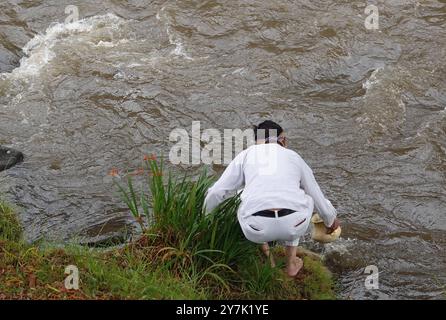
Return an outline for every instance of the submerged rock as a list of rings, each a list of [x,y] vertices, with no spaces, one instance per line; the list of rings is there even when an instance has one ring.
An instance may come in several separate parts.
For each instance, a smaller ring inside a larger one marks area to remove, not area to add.
[[[23,161],[24,159],[24,154],[19,151],[9,148],[1,146],[0,147],[0,172],[10,168]]]

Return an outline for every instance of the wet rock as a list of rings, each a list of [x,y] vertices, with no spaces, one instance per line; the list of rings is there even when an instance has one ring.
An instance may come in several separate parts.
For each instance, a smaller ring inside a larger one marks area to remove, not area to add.
[[[10,168],[23,161],[24,159],[24,155],[20,152],[16,150],[9,148],[1,146],[0,147],[0,172]]]

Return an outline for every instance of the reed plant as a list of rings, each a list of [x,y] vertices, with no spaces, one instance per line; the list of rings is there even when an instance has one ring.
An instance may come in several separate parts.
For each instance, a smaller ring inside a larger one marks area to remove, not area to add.
[[[240,203],[240,195],[235,195],[226,200],[209,214],[205,215],[204,206],[204,200],[208,189],[216,179],[209,176],[205,170],[195,179],[186,175],[174,177],[171,172],[164,173],[164,162],[151,159],[145,162],[146,170],[145,181],[139,190],[135,189],[133,177],[128,175],[126,187],[116,182],[123,199],[132,214],[141,227],[143,235],[151,238],[150,245],[152,250],[156,248],[155,256],[166,265],[182,274],[207,283],[209,279],[217,280],[225,289],[229,289],[232,282],[241,281],[237,275],[237,268],[249,257],[257,254],[256,246],[245,239],[242,233],[237,220],[237,210]]]

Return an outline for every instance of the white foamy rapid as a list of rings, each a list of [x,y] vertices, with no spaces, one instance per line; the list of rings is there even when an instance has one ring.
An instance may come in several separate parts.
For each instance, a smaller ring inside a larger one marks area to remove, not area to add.
[[[335,252],[340,254],[342,255],[348,253],[350,248],[355,244],[355,243],[354,239],[346,238],[348,239],[340,238],[338,240],[331,243],[328,243],[324,245],[324,251],[323,255],[325,256]]]
[[[385,69],[382,67],[378,67],[378,68],[374,70],[370,76],[363,84],[363,89],[368,90],[378,83],[380,81],[377,79],[377,75],[381,70]]]
[[[194,60],[193,58],[188,55],[184,48],[184,45],[181,39],[174,33],[171,30],[169,17],[166,15],[165,11],[165,7],[162,7],[156,16],[157,20],[161,21],[162,23],[163,21],[166,26],[166,32],[168,36],[170,44],[175,46],[175,47],[171,52],[171,54],[182,57],[188,60]]]
[[[62,41],[70,41],[74,37],[81,34],[87,34],[99,28],[104,27],[116,29],[125,21],[114,14],[107,14],[105,15],[95,16],[72,22],[66,23],[55,23],[49,26],[43,34],[37,34],[24,46],[23,51],[25,55],[20,61],[20,65],[10,73],[4,73],[0,74],[0,79],[27,79],[39,74],[44,67],[57,56],[54,50],[55,45]]]

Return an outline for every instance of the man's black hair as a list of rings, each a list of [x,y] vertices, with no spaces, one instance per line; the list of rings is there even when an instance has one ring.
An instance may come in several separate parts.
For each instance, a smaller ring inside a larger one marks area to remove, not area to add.
[[[264,138],[262,133],[259,138],[263,138],[266,139],[270,138],[270,129],[271,131],[271,137],[275,137],[276,138],[283,132],[283,128],[278,124],[270,120],[266,120],[253,128],[254,130],[254,134],[256,142],[258,138],[257,131],[259,130],[259,129],[264,131]]]

